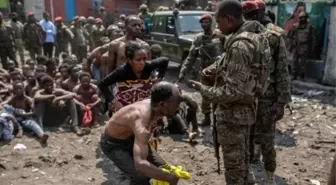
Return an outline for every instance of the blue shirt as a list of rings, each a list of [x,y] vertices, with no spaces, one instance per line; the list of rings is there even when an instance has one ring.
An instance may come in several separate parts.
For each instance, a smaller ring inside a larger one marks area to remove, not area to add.
[[[56,30],[54,25],[51,21],[47,21],[43,19],[43,20],[40,21],[41,26],[43,27],[46,33],[46,37],[45,42],[50,42],[54,43],[56,34]]]

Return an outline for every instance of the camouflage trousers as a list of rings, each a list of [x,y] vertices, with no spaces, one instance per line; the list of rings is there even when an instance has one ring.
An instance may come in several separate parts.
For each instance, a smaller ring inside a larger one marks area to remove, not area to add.
[[[35,60],[37,56],[42,54],[42,46],[34,46],[36,47],[31,47],[27,48],[28,52],[29,52],[30,56],[31,59]]]
[[[255,126],[255,143],[260,145],[261,149],[261,153],[263,157],[262,156],[265,167],[264,165],[266,171],[273,172],[276,170],[276,162],[275,139],[276,123],[275,119],[276,115],[276,109],[273,102],[271,101],[259,101],[257,115],[257,120]]]
[[[60,53],[64,52],[68,54],[69,54],[69,44],[56,44],[55,54],[58,58],[60,54]]]
[[[222,148],[224,162],[225,172],[226,185],[243,185],[247,184],[247,180],[249,165],[249,133],[250,125],[243,125],[234,123],[222,122],[217,122],[218,141]]]
[[[2,68],[7,69],[7,64],[8,58],[14,61],[17,68],[18,66],[18,65],[15,55],[15,49],[12,47],[0,47],[0,58],[2,66]]]
[[[201,109],[203,114],[210,114],[211,112],[211,100],[203,96],[202,95]],[[204,78],[200,78],[200,81],[203,85],[212,86],[213,84]]]
[[[75,45],[72,49],[72,53],[76,55],[78,62],[81,63],[83,62],[83,59],[87,58],[87,46],[85,45]]]
[[[306,63],[307,63],[307,57],[308,53],[304,55],[301,55],[297,54],[294,58],[294,68],[293,73],[294,77],[303,76],[304,76]]]
[[[24,64],[25,60],[24,59],[24,44],[22,39],[15,39],[16,48],[17,52],[19,55],[21,63]]]

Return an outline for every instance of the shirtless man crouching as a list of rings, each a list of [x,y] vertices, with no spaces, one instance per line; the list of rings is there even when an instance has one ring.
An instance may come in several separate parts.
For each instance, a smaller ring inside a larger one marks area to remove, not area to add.
[[[168,182],[171,185],[177,185],[179,178],[173,174],[164,172],[160,167],[165,165],[166,163],[154,150],[149,144],[149,141],[156,126],[156,122],[164,116],[173,116],[176,112],[180,103],[183,99],[177,87],[169,82],[159,82],[152,87],[150,99],[143,100],[124,107],[115,113],[105,126],[105,130],[101,140],[101,149],[106,156],[113,161],[116,166],[122,171],[128,175],[131,181],[130,185],[149,185],[150,178]]]

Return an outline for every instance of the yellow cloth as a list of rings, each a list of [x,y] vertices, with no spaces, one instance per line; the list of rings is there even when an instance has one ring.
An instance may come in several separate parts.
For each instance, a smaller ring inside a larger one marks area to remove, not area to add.
[[[173,166],[167,165],[163,167],[162,170],[168,173],[173,172],[174,172],[176,176],[182,179],[189,180],[192,178],[190,173],[186,171],[183,171],[183,168],[180,166]],[[155,179],[154,178],[153,185],[169,185],[169,183],[164,181],[160,181]]]

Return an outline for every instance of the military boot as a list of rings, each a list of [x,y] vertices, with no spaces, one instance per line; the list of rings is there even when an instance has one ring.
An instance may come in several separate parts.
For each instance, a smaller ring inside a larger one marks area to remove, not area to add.
[[[249,168],[248,178],[247,181],[248,185],[255,185],[256,181],[255,176],[251,165]]]
[[[275,178],[274,177],[274,173],[272,172],[266,172],[266,179],[267,177],[266,181],[266,185],[276,185]]]
[[[202,126],[207,126],[211,124],[211,122],[210,113],[206,113],[205,115],[204,113],[204,118],[202,122]]]

